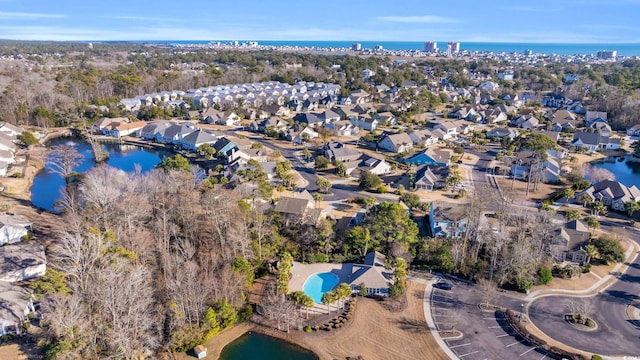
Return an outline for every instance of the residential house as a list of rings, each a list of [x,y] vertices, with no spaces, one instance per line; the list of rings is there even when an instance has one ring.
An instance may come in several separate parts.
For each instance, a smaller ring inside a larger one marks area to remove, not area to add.
[[[353,161],[361,157],[361,153],[354,149],[346,147],[343,143],[335,141],[331,141],[323,146],[324,155],[328,160],[332,162],[336,161],[340,161],[344,162]]]
[[[527,130],[531,130],[537,128],[539,125],[539,120],[535,117],[532,115],[521,115],[512,120],[511,125],[512,126],[520,128]]]
[[[210,108],[203,112],[203,121],[209,124],[215,124],[227,126],[238,126],[241,120],[239,116],[235,112],[228,110],[223,112]]]
[[[592,122],[600,120],[600,121],[607,122],[608,116],[607,112],[605,111],[587,111],[585,115],[585,122],[587,126],[591,124]]]
[[[190,133],[183,138],[181,144],[182,148],[193,151],[197,151],[200,146],[204,144],[208,144],[213,145],[218,140],[217,137],[206,131],[199,129]]]
[[[409,132],[409,136],[415,146],[422,146],[427,147],[436,144],[439,140],[438,136],[433,134],[433,132],[429,130],[424,129],[422,130],[416,130],[410,133]]]
[[[573,140],[570,145],[575,147],[584,149],[589,152],[593,152],[601,150],[616,150],[620,148],[620,139],[613,139],[608,136],[604,135],[600,133],[582,132],[575,132]]]
[[[362,154],[361,157],[354,161],[344,162],[347,166],[347,174],[353,177],[358,177],[364,172],[369,172],[376,175],[383,175],[388,174],[391,170],[391,165],[382,159],[364,154]]]
[[[449,113],[449,117],[461,119],[465,119],[471,121],[478,121],[480,117],[477,112],[475,107],[473,106],[463,106],[465,107],[460,107],[456,109]]]
[[[353,111],[360,115],[367,115],[375,113],[377,111],[375,107],[371,104],[365,103],[367,104],[359,104],[354,107],[353,106]]]
[[[407,163],[418,166],[422,165],[426,165],[436,167],[445,166],[449,166],[451,162],[451,151],[447,149],[437,150],[430,148],[422,152],[412,155],[406,159],[402,160],[402,162]]]
[[[490,139],[496,140],[500,140],[504,138],[509,138],[507,139],[511,140],[515,139],[519,134],[519,133],[516,129],[500,127],[495,128],[491,129],[486,133],[486,137]]]
[[[30,221],[16,215],[2,214],[4,215],[0,215],[0,246],[15,243],[21,241],[32,229],[32,225]]]
[[[493,92],[498,91],[500,87],[499,84],[496,83],[491,81],[481,83],[478,87],[479,89],[484,90],[491,92]]]
[[[446,185],[445,179],[449,176],[448,167],[438,167],[433,169],[429,166],[424,166],[417,172],[416,177],[415,185],[416,189],[421,190],[432,191],[436,189],[444,188]]]
[[[377,129],[379,122],[376,118],[367,116],[358,116],[356,117],[352,117],[350,121],[355,127],[370,131]]]
[[[305,223],[308,215],[311,209],[313,208],[314,202],[302,197],[281,197],[276,204],[274,210],[279,213],[288,221],[298,222],[301,223]]]
[[[254,160],[261,163],[266,162],[268,158],[265,149],[239,149],[228,156],[227,160],[230,166],[235,163],[242,164],[247,164],[250,160]]]
[[[508,120],[508,116],[506,112],[496,108],[492,108],[490,109],[478,110],[477,112],[480,117],[480,122],[488,124],[499,123]]]
[[[452,203],[448,203],[441,201],[433,201],[430,205],[429,216],[430,236],[435,237],[460,238],[466,233],[468,220],[466,216],[466,210],[464,204]]]
[[[277,104],[274,104],[270,105],[266,105],[265,110],[273,116],[284,117],[289,117],[291,114],[291,110],[288,108]]]
[[[24,243],[8,245],[0,247],[0,281],[13,282],[21,281],[44,275],[46,270],[46,258],[43,245],[33,242],[28,243]]]
[[[96,121],[92,126],[92,132],[99,134],[108,134],[114,124],[126,123],[130,120],[127,118],[109,118],[105,117]]]
[[[533,167],[543,182],[554,183],[558,182],[560,179],[561,166],[560,161],[552,156],[547,156],[547,158],[543,159],[538,155],[531,151],[521,151],[514,156],[511,162],[511,173],[515,178],[522,179],[527,179]]]
[[[360,130],[357,126],[355,126],[349,121],[345,120],[341,120],[334,123],[329,124],[324,127],[331,130],[334,135],[339,136],[353,136],[359,134]]]
[[[605,122],[595,121],[588,125],[587,128],[590,132],[591,131],[597,132],[605,136],[610,136],[612,131],[612,129],[610,125],[609,124]]]
[[[202,121],[203,120],[201,116],[201,111],[197,110],[190,110],[192,111],[188,111],[186,116],[185,117],[186,120],[198,121]]]
[[[392,113],[387,111],[388,112],[383,112],[375,114],[372,117],[378,120],[379,124],[389,126],[394,126],[398,125],[397,118]]]
[[[573,220],[568,222],[556,231],[549,247],[550,253],[555,262],[560,263],[567,261],[569,261],[581,264],[587,260],[587,256],[584,247],[588,244],[590,237],[590,232],[585,224],[578,220]]]
[[[0,336],[4,336],[13,334],[20,335],[22,331],[22,326],[28,319],[28,315],[35,312],[32,293],[23,287],[13,285],[4,281],[0,281],[0,304],[3,304],[0,308]]]
[[[168,127],[167,127],[161,135],[159,133],[159,138],[158,142],[169,144],[181,144],[184,137],[192,132],[196,131],[194,124],[190,123],[183,123],[181,124],[175,123]]]
[[[626,132],[628,136],[640,136],[640,124],[636,124],[628,128]]]
[[[640,200],[640,190],[634,185],[629,187],[617,181],[611,180],[603,180],[576,194],[576,198],[583,201],[587,199],[591,201],[599,201],[613,210],[620,211],[625,211],[625,203],[632,201],[636,201]]]
[[[555,121],[568,120],[576,120],[576,118],[574,114],[566,110],[558,110],[552,114],[551,120],[555,122]]]
[[[285,129],[289,126],[289,122],[286,121],[277,116],[273,116],[267,119],[266,119],[259,123],[256,130],[262,133],[266,133],[268,129],[272,129],[278,132]]]
[[[394,134],[389,134],[385,135],[380,139],[378,143],[378,147],[385,150],[396,153],[401,153],[410,151],[413,147],[413,142],[407,133],[396,133]]]
[[[445,136],[444,134],[443,140],[446,140],[457,137],[459,135],[458,128],[456,122],[450,121],[443,121],[441,122],[435,123],[432,128],[436,130],[440,130],[444,132]]]
[[[147,125],[147,121],[135,121],[137,122],[112,124],[109,133],[110,136],[117,137],[121,137],[131,135],[140,137],[140,132],[143,127]]]
[[[288,130],[285,136],[286,139],[293,142],[297,144],[302,144],[311,139],[319,137],[319,133],[312,129],[311,127],[298,125],[297,124]]]
[[[151,122],[144,126],[139,132],[140,137],[146,140],[154,140],[159,141],[164,135],[165,130],[174,124],[168,121],[160,121],[158,122]]]
[[[578,120],[564,120],[560,119],[562,120],[554,120],[552,123],[552,128],[550,128],[554,131],[561,132],[574,132],[577,128],[578,124]]]
[[[389,296],[389,289],[393,283],[393,270],[385,267],[386,259],[384,255],[376,251],[371,251],[365,255],[364,264],[360,264],[350,263],[345,266],[350,267],[349,284],[353,292],[356,293],[360,291],[360,284],[364,284],[367,290],[367,295],[380,296]]]
[[[224,156],[228,159],[234,152],[238,150],[237,144],[232,141],[227,137],[219,137],[211,146],[216,150],[216,154],[220,156]]]
[[[369,93],[361,89],[352,92],[349,97],[351,99],[351,103],[355,105],[359,104],[363,104],[368,102],[372,99]]]

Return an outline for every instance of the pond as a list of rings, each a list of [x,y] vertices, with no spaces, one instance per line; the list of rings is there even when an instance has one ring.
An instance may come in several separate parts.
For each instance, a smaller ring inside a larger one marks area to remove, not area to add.
[[[319,359],[314,353],[298,346],[270,336],[252,332],[248,332],[243,335],[228,345],[224,347],[219,360],[314,360]]]
[[[640,188],[640,159],[632,159],[629,157],[608,157],[608,158],[591,162],[590,165],[608,170],[616,176],[616,180],[629,187],[634,185]]]
[[[153,169],[163,158],[172,154],[166,152],[150,149],[124,145],[111,144],[102,146],[109,154],[109,158],[106,163],[110,166],[129,172],[133,172],[137,163],[143,172]],[[64,179],[59,175],[51,171],[48,161],[44,169],[35,178],[31,190],[31,201],[34,206],[49,211],[54,211],[54,206],[60,197],[65,185]],[[84,141],[74,138],[59,138],[50,142],[49,146],[53,146],[61,144],[75,147],[78,152],[84,157],[80,165],[74,169],[78,172],[85,172],[95,167],[94,156],[90,145]]]

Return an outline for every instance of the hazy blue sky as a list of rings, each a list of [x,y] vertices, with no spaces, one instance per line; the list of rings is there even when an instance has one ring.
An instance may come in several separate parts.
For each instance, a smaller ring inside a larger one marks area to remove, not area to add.
[[[486,1],[466,0],[443,1],[431,0],[395,0],[353,1],[323,0],[317,1],[221,0],[188,1],[92,0],[0,0],[0,38],[38,40],[224,40],[361,40],[396,41],[455,40],[465,42],[565,42],[585,43],[640,42],[640,26],[636,23],[640,10],[640,0],[542,0],[536,1],[490,0]]]

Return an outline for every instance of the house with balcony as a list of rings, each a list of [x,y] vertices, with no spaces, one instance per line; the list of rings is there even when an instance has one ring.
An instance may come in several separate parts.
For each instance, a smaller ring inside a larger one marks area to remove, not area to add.
[[[430,204],[429,217],[429,228],[431,237],[462,238],[466,232],[468,220],[466,208],[463,204],[455,203],[449,203],[441,201],[434,201]]]

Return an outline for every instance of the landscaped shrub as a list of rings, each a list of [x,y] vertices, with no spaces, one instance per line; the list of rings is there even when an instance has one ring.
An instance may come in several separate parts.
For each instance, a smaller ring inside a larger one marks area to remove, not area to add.
[[[591,358],[591,360],[603,360],[602,356],[594,354],[593,354]]]
[[[312,332],[312,328],[311,327],[307,325],[307,326],[304,327],[304,331],[308,333]]]

